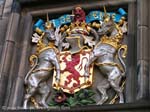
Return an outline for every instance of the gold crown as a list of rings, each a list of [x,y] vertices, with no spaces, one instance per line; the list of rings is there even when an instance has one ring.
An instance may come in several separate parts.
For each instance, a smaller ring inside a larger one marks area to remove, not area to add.
[[[44,44],[45,43],[37,44],[36,54],[38,55],[42,52],[48,49],[53,48],[55,49],[54,44],[55,43],[49,42],[48,45]]]
[[[85,32],[89,33],[90,31],[90,26],[89,28],[85,22],[78,22],[78,21],[74,23],[71,23],[69,27],[66,31],[68,34],[68,35],[71,34],[72,31],[77,28],[80,29]]]
[[[43,33],[40,38],[40,39],[37,44],[36,53],[38,55],[45,50],[50,48],[54,48],[55,49],[54,43],[53,42],[49,42],[48,44],[43,43],[43,39],[44,33]]]
[[[119,49],[121,45],[120,41],[116,38],[114,37],[109,37],[105,35],[101,38],[100,43],[102,43],[110,45],[116,49]]]

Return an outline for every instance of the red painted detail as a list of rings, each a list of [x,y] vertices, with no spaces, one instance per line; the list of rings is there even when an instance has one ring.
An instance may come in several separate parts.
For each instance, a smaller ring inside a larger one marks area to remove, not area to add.
[[[76,21],[80,22],[84,22],[86,18],[85,11],[80,7],[76,7],[73,11],[74,16],[75,14],[74,18],[74,22],[78,22]]]
[[[69,79],[65,81],[65,86],[66,86],[71,83],[72,79],[76,80],[76,84],[74,81],[73,86],[74,87],[80,86],[80,82],[79,77],[80,79],[80,74],[75,68],[75,66],[79,64],[80,62],[80,54],[75,54],[71,55],[72,60],[70,61],[69,61],[66,59],[67,55],[70,55],[68,54],[67,54],[62,58],[65,63],[66,63],[66,67],[62,72],[68,71],[70,74],[65,78]]]

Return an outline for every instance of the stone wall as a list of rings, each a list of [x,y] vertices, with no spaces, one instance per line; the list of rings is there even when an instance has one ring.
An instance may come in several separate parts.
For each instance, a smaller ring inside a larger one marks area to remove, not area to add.
[[[82,109],[88,111],[98,111],[98,110],[115,112],[118,111],[123,111],[132,109],[136,111],[141,111],[145,108],[149,111],[148,107],[150,106],[149,104],[144,102],[149,102],[150,91],[149,62],[149,48],[150,46],[149,37],[150,24],[149,19],[150,11],[149,7],[150,3],[149,0],[100,0],[102,1],[96,0],[93,2],[92,0],[82,1],[78,2],[73,0],[67,2],[62,0],[58,1],[40,0],[19,0],[19,2],[11,0],[3,0],[0,3],[0,107],[11,107],[9,108],[21,107],[24,95],[24,87],[23,82],[25,75],[29,69],[29,65],[28,58],[30,54],[34,51],[30,42],[32,34],[32,27],[34,19],[41,16],[46,15],[47,12],[55,16],[71,11],[73,7],[80,4],[80,6],[87,10],[94,8],[102,8],[103,5],[110,7],[115,7],[124,6],[128,11],[128,25],[127,44],[129,48],[128,52],[127,61],[127,79],[125,91],[126,101],[127,103],[131,103],[133,104],[111,105],[97,106],[89,107],[88,109],[83,107],[77,109],[77,110]],[[35,5],[29,5],[33,3]],[[74,107],[72,110],[76,110]],[[55,109],[59,111],[61,109]]]

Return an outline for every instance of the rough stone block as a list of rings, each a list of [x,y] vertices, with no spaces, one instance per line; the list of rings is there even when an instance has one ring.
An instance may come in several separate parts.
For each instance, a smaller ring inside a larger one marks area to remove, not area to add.
[[[0,45],[3,45],[4,43],[6,32],[7,30],[8,18],[3,18],[5,19],[0,20]]]
[[[147,100],[149,92],[149,79],[148,81],[149,77],[149,64],[148,60],[138,60],[137,71],[138,80],[137,83],[138,83],[137,86],[137,93],[138,91],[137,96],[137,100],[139,100],[143,99]]]
[[[149,5],[148,4],[149,0],[137,0],[137,10],[138,14],[137,12],[138,16],[137,15],[138,19],[138,25],[140,26],[145,25],[143,26],[148,26],[148,13],[149,9],[148,11]]]
[[[19,20],[19,14],[17,13],[12,13],[10,17],[8,26],[6,36],[6,41],[13,41],[14,42],[16,38],[16,34],[19,33],[17,31]]]
[[[127,103],[131,103],[135,101],[136,99],[136,87],[135,89],[136,85],[136,78],[137,80],[136,67],[134,66],[129,66],[131,67],[127,67],[126,78],[125,93],[125,102]]]
[[[17,77],[18,69],[20,62],[20,55],[21,49],[17,47],[14,47],[13,55],[12,60],[11,66],[9,72],[9,76],[7,89],[5,101],[4,105],[7,106],[10,104],[13,97],[13,95],[15,91],[14,90],[16,82]]]
[[[29,44],[30,44],[30,40],[32,35],[31,36],[31,31],[32,27],[31,26],[32,20],[32,16],[30,15],[26,15],[24,21],[24,25],[23,29],[24,31],[22,35],[23,35],[23,36],[22,51],[21,56],[22,54],[20,62],[21,64],[20,65],[18,74],[25,74],[28,67],[28,63],[29,65],[28,61],[29,57],[29,53],[31,49],[29,48],[31,48]]]
[[[135,33],[137,25],[136,23],[137,19],[137,15],[136,4],[134,3],[130,3],[128,6],[128,14],[127,12],[128,16],[128,34],[133,35],[134,34],[135,36]]]
[[[3,76],[1,77],[0,78],[0,107],[3,105],[6,94],[6,91],[8,79],[8,74],[3,72],[3,73],[0,74],[1,75]]]
[[[149,58],[149,40],[148,31],[148,27],[144,26],[139,26],[137,30],[137,59],[140,60],[148,60]]]
[[[149,100],[150,98],[150,66],[149,67]],[[150,61],[149,60],[149,65],[150,65]]]
[[[4,72],[9,73],[10,68],[12,60],[14,48],[14,43],[6,42],[3,48],[3,52],[1,56],[1,64],[0,73]]]
[[[3,8],[4,4],[4,0],[0,0],[0,16],[2,16]]]
[[[8,16],[8,14],[10,14],[12,8],[13,0],[5,0],[5,3],[3,11],[3,16]]]
[[[16,86],[18,88],[15,88],[14,93],[14,95],[11,102],[12,102],[12,103],[8,105],[12,105],[10,106],[13,107],[22,106],[22,102],[24,98],[23,94],[24,96],[24,79],[22,77],[18,77],[17,79]]]

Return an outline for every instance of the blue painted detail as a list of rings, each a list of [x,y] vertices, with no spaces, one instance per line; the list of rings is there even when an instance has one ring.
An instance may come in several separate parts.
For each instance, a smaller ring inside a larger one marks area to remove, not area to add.
[[[118,14],[116,14],[114,20],[115,22],[119,22],[121,18],[122,17],[124,17]]]
[[[56,26],[56,28],[64,24],[67,24],[72,22],[72,19],[70,15],[66,14],[67,15],[63,15],[58,18],[59,19],[53,19],[49,21],[52,22],[55,28]]]
[[[40,19],[35,23],[33,28],[36,29],[38,26],[38,28],[42,28],[42,27],[44,23],[45,22],[41,19]]]
[[[96,20],[101,21],[102,20],[103,12],[99,11],[91,11],[86,17],[86,22],[89,23]]]
[[[127,13],[123,8],[119,8],[118,11],[122,16],[126,15]]]
[[[101,21],[103,20],[104,12],[100,11],[91,11],[86,17],[86,22],[89,23],[96,20]],[[111,12],[107,13],[109,16],[113,16],[114,14],[114,20],[115,22],[119,22],[122,16],[123,15],[118,14],[114,12]]]
[[[62,25],[66,24],[70,24],[72,21],[72,17],[68,14],[66,14],[59,17],[60,18],[50,20],[50,22],[52,22],[55,28],[56,28]],[[103,20],[104,12],[100,11],[96,10],[98,11],[91,11],[86,17],[86,23],[89,23],[96,20],[101,21]],[[110,16],[114,15],[112,16],[114,16],[114,20],[115,22],[119,22],[121,18],[122,17],[126,15],[127,14],[125,10],[123,8],[119,8],[118,11],[120,14],[118,14],[114,12],[108,12],[107,14]],[[45,30],[44,27],[44,21],[41,19],[39,19],[34,25],[34,29],[38,27],[39,28],[44,31]]]
[[[60,17],[59,16],[59,20],[61,25],[71,23],[72,21],[71,16],[69,15],[64,15]]]
[[[44,24],[39,27],[42,31],[45,31]]]
[[[55,28],[56,27],[57,28],[60,24],[60,23],[59,19],[53,19],[49,21],[52,22]]]

